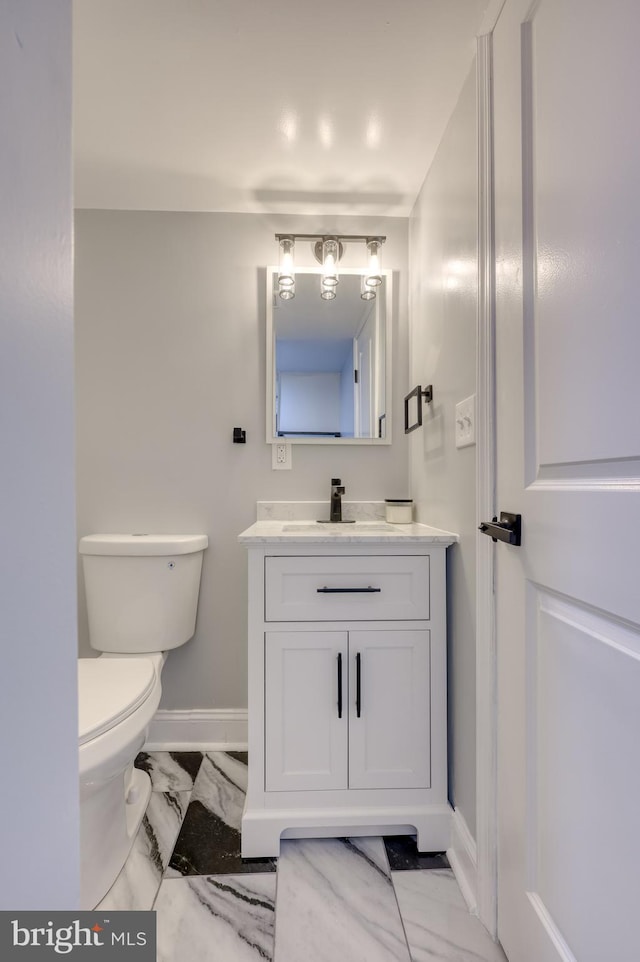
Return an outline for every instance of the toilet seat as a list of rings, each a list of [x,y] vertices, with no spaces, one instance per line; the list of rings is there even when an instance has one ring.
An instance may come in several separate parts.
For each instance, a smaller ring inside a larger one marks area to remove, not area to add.
[[[156,672],[152,660],[142,657],[133,659],[125,658],[86,658],[78,660],[79,718],[79,745],[83,745],[118,725],[131,715],[145,702],[156,684]]]

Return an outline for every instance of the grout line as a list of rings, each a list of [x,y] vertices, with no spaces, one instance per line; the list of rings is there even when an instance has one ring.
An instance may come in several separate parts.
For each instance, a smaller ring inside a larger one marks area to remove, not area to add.
[[[394,873],[391,869],[386,843],[384,837],[381,836],[381,840],[384,852],[384,855],[388,870],[388,876],[392,889],[398,911],[408,953],[409,959],[413,961],[413,957],[404,920],[400,906],[394,882]]]
[[[393,883],[393,876],[391,876],[390,880],[402,928],[409,958],[413,962],[413,954],[412,954],[404,919],[401,911],[395,886]]]
[[[279,869],[281,853],[280,848],[276,862],[276,870],[274,874],[275,876],[275,887],[274,900],[273,937],[272,962],[275,962],[276,952],[276,931],[277,909],[277,905],[279,882]],[[280,839],[280,846],[282,842],[282,839]]]

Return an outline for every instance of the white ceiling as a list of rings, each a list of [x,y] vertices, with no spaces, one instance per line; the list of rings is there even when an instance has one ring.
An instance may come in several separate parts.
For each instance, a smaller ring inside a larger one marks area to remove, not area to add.
[[[278,338],[319,341],[351,340],[358,332],[366,315],[372,308],[374,302],[361,299],[361,276],[357,274],[341,274],[335,299],[327,301],[320,297],[321,274],[315,273],[306,273],[304,268],[296,270],[295,283],[295,297],[288,301],[275,297],[274,302],[274,321]]]
[[[74,0],[74,114],[76,206],[93,208],[408,215],[469,70],[482,17],[490,0],[228,0]]]

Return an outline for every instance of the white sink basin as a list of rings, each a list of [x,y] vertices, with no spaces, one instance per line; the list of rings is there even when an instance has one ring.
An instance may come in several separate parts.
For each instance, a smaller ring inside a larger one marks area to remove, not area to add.
[[[346,534],[366,531],[379,532],[392,532],[396,530],[395,526],[384,522],[364,522],[344,523],[324,523],[316,521],[314,522],[300,522],[284,524],[282,530],[291,533],[335,533]]]

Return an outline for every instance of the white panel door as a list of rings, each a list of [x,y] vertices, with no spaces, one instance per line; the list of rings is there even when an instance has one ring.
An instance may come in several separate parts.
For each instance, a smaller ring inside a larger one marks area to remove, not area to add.
[[[426,630],[390,630],[380,631],[349,631],[349,789],[380,788],[426,788],[430,786],[430,632]]]
[[[267,791],[343,789],[347,787],[347,633],[338,631],[292,631],[288,632],[266,632],[265,637],[265,786]],[[338,685],[342,676],[342,690]]]
[[[638,285],[640,258],[640,127],[638,120],[640,6],[636,0],[507,0],[494,34],[494,107],[495,115],[497,508],[523,514],[522,548],[496,543],[498,682],[498,806],[499,856],[498,935],[511,962],[636,962],[640,957],[638,914],[640,843],[638,800],[640,796],[640,418],[637,411],[640,352]]]

